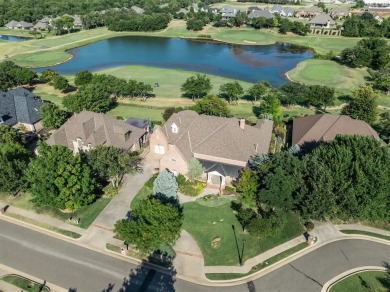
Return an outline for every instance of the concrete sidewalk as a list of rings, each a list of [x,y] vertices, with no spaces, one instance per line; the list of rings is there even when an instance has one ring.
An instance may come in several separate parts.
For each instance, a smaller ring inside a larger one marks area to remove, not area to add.
[[[37,213],[33,211],[23,209],[12,205],[12,201],[9,205],[10,205],[5,214],[1,215],[0,216],[7,216],[7,214],[11,213],[15,214],[20,215],[27,218],[55,227],[70,231],[83,235],[86,233],[86,230],[77,226],[73,224],[67,220],[62,220],[46,215]],[[0,205],[3,206],[8,205],[8,204],[0,200]],[[25,222],[28,223],[30,222]]]

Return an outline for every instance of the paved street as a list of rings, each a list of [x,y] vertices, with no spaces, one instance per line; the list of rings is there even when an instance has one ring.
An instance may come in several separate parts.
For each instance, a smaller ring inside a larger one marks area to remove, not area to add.
[[[344,271],[363,265],[381,266],[385,262],[390,262],[390,246],[363,240],[345,240],[331,243],[296,260],[287,265],[256,280],[248,285],[221,288],[200,286],[177,279],[174,283],[171,277],[155,271],[143,268],[138,268],[127,262],[77,246],[55,238],[0,220],[0,263],[56,284],[67,289],[77,289],[69,291],[119,291],[123,286],[123,291],[183,291],[187,292],[196,291],[222,291],[226,292],[241,291],[320,291],[323,284],[331,278]]]

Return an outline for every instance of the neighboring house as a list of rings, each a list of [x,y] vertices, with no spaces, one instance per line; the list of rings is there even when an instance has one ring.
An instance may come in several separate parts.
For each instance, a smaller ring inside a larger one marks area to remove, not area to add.
[[[30,23],[24,21],[20,21],[20,22],[12,20],[4,26],[10,29],[15,29],[28,30],[32,29],[34,25]]]
[[[284,12],[283,11],[283,9],[281,5],[277,4],[273,5],[269,10],[273,13],[278,13],[282,16],[286,16],[281,14]]]
[[[210,7],[212,8],[209,9],[211,13],[216,14],[217,14],[221,11],[217,8]]]
[[[304,8],[303,8],[297,12],[296,16],[299,17],[314,17],[323,13],[323,9],[316,6],[310,6],[312,7]]]
[[[81,113],[75,114],[56,131],[55,131],[46,142],[50,145],[62,145],[67,147],[75,153],[87,151],[94,148],[99,145],[112,146],[128,152],[139,150],[146,142],[147,132],[143,129],[138,128],[105,114],[86,111],[82,111]]]
[[[143,129],[148,135],[150,132],[150,128],[151,124],[149,120],[140,119],[134,118],[130,118],[125,121],[125,122],[130,125],[136,127],[140,129]]]
[[[248,19],[253,19],[261,17],[268,19],[274,18],[274,15],[268,10],[254,10],[248,15]]]
[[[69,17],[73,19],[73,27],[71,28],[76,29],[82,29],[82,24],[83,26],[81,18],[79,15],[73,15],[65,14],[61,17],[59,16],[54,19],[55,20],[59,19],[63,17]]]
[[[311,144],[319,144],[317,143],[332,141],[338,135],[356,135],[371,136],[380,141],[380,139],[376,131],[364,121],[352,119],[351,117],[345,115],[323,114],[319,114],[293,119],[292,132],[292,145],[298,145],[302,146],[306,143]]]
[[[236,15],[239,10],[239,9],[233,7],[228,5],[224,5],[220,10],[220,11],[222,18],[223,19],[225,20],[236,17]]]
[[[341,19],[346,17],[349,16],[349,12],[347,8],[341,7],[336,7],[332,9],[329,14],[334,19]]]
[[[49,24],[47,23],[42,22],[38,21],[34,26],[32,29],[37,30],[43,31],[48,30],[49,26]]]
[[[130,8],[138,14],[142,14],[146,11],[145,10],[137,6],[133,6]]]
[[[283,8],[284,16],[289,17],[293,17],[295,14],[295,10],[291,8],[285,7],[287,8]]]
[[[193,12],[197,13],[199,10],[199,8],[197,4],[193,4],[190,8],[194,9],[193,10]]]
[[[5,25],[5,27],[9,29],[13,29],[17,28],[17,27],[19,23],[20,22],[14,21],[16,20],[11,20],[10,22]]]
[[[262,10],[258,7],[256,6],[250,6],[248,9],[247,13],[249,14],[254,11],[258,10]]]
[[[200,10],[203,12],[208,12],[210,8],[210,6],[209,5],[206,5],[202,6]]]
[[[32,132],[40,130],[42,127],[40,120],[41,120],[41,116],[39,114],[39,108],[43,105],[43,101],[29,91],[21,87],[19,87],[5,92],[0,92],[0,124],[3,124],[17,128],[23,125],[27,130]]]
[[[186,9],[185,8],[181,8],[178,12],[179,13],[177,14],[182,13],[185,15],[189,13],[190,12]]]
[[[315,16],[313,19],[309,20],[310,27],[311,26],[322,27],[329,28],[334,27],[336,24],[334,20],[327,14],[322,14]]]
[[[273,121],[264,119],[258,121],[257,126],[252,126],[246,125],[244,119],[228,118],[204,115],[200,115],[194,111],[187,110],[173,114],[163,126],[155,130],[150,138],[150,151],[161,155],[160,164],[160,170],[167,169],[175,174],[179,173],[184,174],[188,174],[188,163],[191,158],[195,157],[200,161],[205,170],[205,177],[208,183],[219,185],[222,188],[227,183],[238,176],[239,170],[247,166],[248,161],[250,157],[257,153],[268,153],[273,129]]]

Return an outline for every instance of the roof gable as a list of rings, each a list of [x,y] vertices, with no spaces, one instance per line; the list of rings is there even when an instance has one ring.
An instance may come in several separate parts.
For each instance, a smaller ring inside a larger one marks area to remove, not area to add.
[[[363,121],[352,119],[351,117],[343,115],[323,114],[315,115],[294,119],[293,123],[292,144],[296,144],[301,145],[307,142],[312,142],[331,141],[338,135],[356,135],[371,136],[378,140],[380,140],[379,136],[373,128]]]
[[[241,129],[240,122],[237,118],[228,118],[204,115],[199,115],[192,111],[187,110],[174,114],[162,127],[162,131],[168,139],[169,144],[176,145],[184,157],[188,160],[194,156],[201,156],[207,160],[205,157],[212,157],[214,161],[223,160],[235,161],[245,164],[252,155],[256,153],[268,153],[272,132],[273,122],[268,120],[262,120],[257,127],[246,125]],[[178,133],[174,134],[169,131],[171,124],[181,122],[182,126],[178,125],[179,129]]]

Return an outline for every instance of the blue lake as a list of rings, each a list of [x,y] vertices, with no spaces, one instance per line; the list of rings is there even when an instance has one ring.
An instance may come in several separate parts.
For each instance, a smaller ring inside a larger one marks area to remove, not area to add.
[[[250,82],[256,82],[262,80],[266,80],[274,86],[280,86],[287,81],[285,73],[293,68],[300,62],[312,57],[313,53],[309,50],[289,44],[281,43],[266,46],[236,45],[221,43],[197,41],[174,38],[144,37],[135,36],[128,36],[108,39],[67,51],[74,56],[70,61],[54,66],[35,69],[39,72],[47,68],[51,68],[60,74],[73,74],[85,69],[91,71],[95,71],[125,65],[140,65],[163,68],[188,70],[217,75]]]
[[[0,35],[0,40],[8,41],[17,42],[25,41],[26,39],[27,38],[15,36],[9,35]]]

